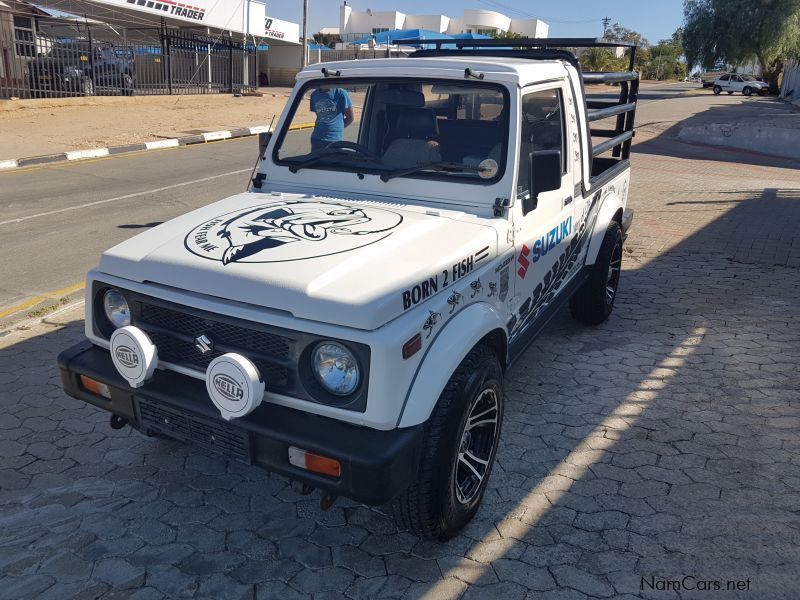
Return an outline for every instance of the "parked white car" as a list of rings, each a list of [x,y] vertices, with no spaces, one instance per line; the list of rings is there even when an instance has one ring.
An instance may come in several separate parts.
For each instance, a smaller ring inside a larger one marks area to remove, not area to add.
[[[714,81],[713,88],[714,95],[718,95],[725,90],[729,95],[739,91],[746,96],[750,96],[754,93],[761,95],[765,95],[768,91],[769,85],[762,81],[755,79],[752,75],[732,74],[725,74]]]
[[[477,512],[495,459],[504,411],[503,375],[565,302],[578,321],[597,326],[612,312],[620,278],[623,242],[633,217],[627,203],[638,73],[583,73],[573,54],[554,48],[596,45],[596,40],[514,40],[537,51],[506,50],[498,39],[499,50],[424,50],[410,58],[346,61],[308,67],[301,72],[272,138],[264,142],[251,190],[183,215],[107,250],[86,280],[86,341],[65,351],[58,358],[67,393],[112,413],[110,426],[178,439],[282,474],[303,484],[303,491],[321,488],[323,508],[341,494],[372,505],[390,502],[400,522],[418,534],[443,540],[456,534]],[[583,82],[621,84],[620,100],[585,102]],[[607,126],[595,130],[589,124],[606,119]]]

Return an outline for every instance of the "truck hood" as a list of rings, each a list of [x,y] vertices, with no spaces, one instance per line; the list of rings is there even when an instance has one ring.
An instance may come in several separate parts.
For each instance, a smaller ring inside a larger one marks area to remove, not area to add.
[[[137,282],[148,282],[291,313],[295,317],[369,330],[375,329],[447,288],[443,285],[466,275],[496,257],[498,233],[493,225],[506,222],[485,220],[463,212],[433,210],[396,203],[342,199],[299,194],[244,193],[194,211],[119,244],[102,255],[99,271]]]

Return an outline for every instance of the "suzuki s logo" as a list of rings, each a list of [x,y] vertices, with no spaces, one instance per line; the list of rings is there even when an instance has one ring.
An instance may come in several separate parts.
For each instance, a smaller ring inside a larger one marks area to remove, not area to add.
[[[212,341],[203,333],[194,339],[194,344],[197,349],[200,353],[204,355],[213,351],[214,346]]]
[[[115,356],[122,365],[127,368],[134,368],[139,366],[139,358],[137,353],[131,348],[127,346],[121,345],[115,349]]]
[[[213,377],[212,383],[216,391],[225,398],[231,401],[241,401],[244,397],[244,390],[241,385],[228,375],[222,374],[218,374]]]

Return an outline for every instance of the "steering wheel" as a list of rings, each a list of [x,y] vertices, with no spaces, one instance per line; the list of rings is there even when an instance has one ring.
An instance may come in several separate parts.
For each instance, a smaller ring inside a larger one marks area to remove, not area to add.
[[[381,160],[379,156],[371,151],[366,147],[357,143],[346,141],[338,141],[328,144],[325,148],[325,150],[334,150],[338,149],[351,150],[357,153],[365,156],[373,160],[377,161]]]

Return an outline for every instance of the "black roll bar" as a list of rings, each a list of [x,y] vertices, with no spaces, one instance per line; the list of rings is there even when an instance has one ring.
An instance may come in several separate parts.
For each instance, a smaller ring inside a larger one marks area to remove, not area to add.
[[[637,45],[629,42],[621,42],[598,38],[532,38],[510,39],[455,39],[451,38],[431,39],[416,38],[404,40],[394,40],[394,44],[416,45],[424,47],[435,46],[435,49],[423,49],[413,52],[410,57],[435,57],[470,56],[519,58],[531,60],[564,60],[573,66],[581,76],[582,92],[586,99],[585,84],[618,84],[620,88],[618,100],[614,101],[586,100],[587,119],[590,123],[617,116],[614,129],[589,129],[590,136],[610,138],[596,145],[590,141],[592,159],[612,148],[614,158],[628,159],[634,131],[635,114],[639,85],[639,73],[634,70]],[[628,71],[612,72],[584,72],[579,59],[571,49],[598,48],[627,48],[629,53]]]

